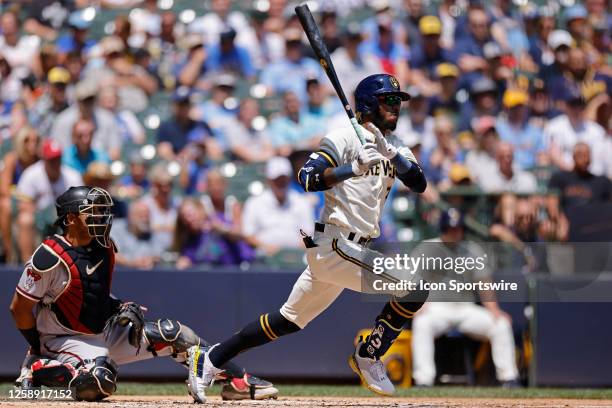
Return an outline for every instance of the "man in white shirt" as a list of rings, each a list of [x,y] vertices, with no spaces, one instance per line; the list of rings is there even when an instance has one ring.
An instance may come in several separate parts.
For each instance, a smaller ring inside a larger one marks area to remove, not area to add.
[[[606,134],[604,129],[596,123],[585,118],[584,114],[586,103],[583,97],[575,92],[569,91],[565,104],[565,113],[549,121],[544,130],[545,140],[549,147],[549,155],[553,163],[563,171],[570,171],[574,168],[573,157],[573,149],[577,142],[585,142],[593,153],[589,171],[595,175],[606,175],[606,169],[610,168],[612,159],[606,153]]]
[[[486,193],[497,193],[508,192],[520,194],[527,194],[536,192],[537,188],[537,181],[534,175],[528,172],[521,170],[519,166],[514,164],[514,150],[511,144],[506,142],[500,142],[496,150],[497,169],[479,179],[479,185]]]
[[[41,155],[42,159],[29,167],[24,171],[17,185],[18,209],[17,224],[19,233],[17,235],[18,245],[22,262],[29,259],[34,250],[36,215],[44,217],[49,209],[54,210],[55,199],[70,187],[84,184],[81,176],[77,171],[62,165],[62,149],[57,142],[50,140],[45,140],[42,146]]]
[[[255,247],[261,249],[268,254],[272,254],[283,248],[300,248],[302,244],[302,237],[299,230],[310,233],[314,224],[314,210],[311,203],[305,196],[289,189],[290,182],[293,175],[291,164],[285,157],[274,157],[267,162],[266,169],[266,176],[269,188],[260,195],[250,198],[246,201],[243,216],[243,231],[249,243]]]

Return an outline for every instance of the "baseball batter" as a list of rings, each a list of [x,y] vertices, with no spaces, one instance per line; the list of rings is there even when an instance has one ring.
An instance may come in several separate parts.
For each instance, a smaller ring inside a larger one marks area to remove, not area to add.
[[[355,91],[356,109],[366,141],[362,146],[353,129],[349,127],[333,131],[324,137],[318,150],[312,153],[298,175],[300,183],[306,192],[325,191],[325,205],[320,222],[316,222],[314,236],[305,236],[308,266],[296,282],[287,300],[278,311],[264,314],[225,341],[205,351],[195,345],[188,350],[189,376],[188,384],[197,403],[205,400],[205,390],[223,370],[222,365],[244,350],[261,345],[301,329],[333,303],[345,288],[361,292],[363,274],[372,274],[372,251],[365,247],[370,240],[380,235],[379,224],[385,201],[394,182],[397,177],[414,192],[422,193],[426,187],[426,180],[422,171],[410,149],[400,145],[398,138],[392,133],[396,126],[402,101],[408,101],[409,95],[401,90],[395,77],[385,74],[375,74],[367,77],[360,82]],[[387,396],[395,391],[380,359],[425,300],[427,293],[414,293],[400,299],[393,298],[385,304],[370,335],[360,341],[348,363],[370,390]]]
[[[195,345],[209,346],[190,328],[173,319],[145,321],[142,307],[132,302],[123,302],[110,294],[116,248],[109,235],[112,224],[111,208],[113,203],[109,194],[101,188],[81,186],[71,188],[57,198],[56,205],[58,216],[56,224],[64,230],[62,234],[49,237],[39,246],[25,267],[11,304],[11,310],[17,326],[30,345],[17,385],[24,388],[41,386],[70,388],[73,397],[78,400],[97,401],[111,395],[116,389],[117,366],[158,356],[170,356],[186,367],[186,349]],[[228,382],[222,391],[225,399],[261,399],[275,397],[278,392],[269,382],[247,375],[243,369],[229,362],[222,379]]]

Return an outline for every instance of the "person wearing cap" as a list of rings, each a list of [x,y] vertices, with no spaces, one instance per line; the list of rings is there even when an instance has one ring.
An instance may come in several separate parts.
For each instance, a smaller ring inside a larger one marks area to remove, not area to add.
[[[0,234],[5,260],[9,262],[16,261],[13,257],[12,224],[15,213],[13,205],[15,188],[24,172],[29,167],[39,160],[39,152],[40,138],[36,130],[28,126],[23,126],[16,134],[13,140],[12,149],[5,154],[2,160],[3,164],[0,174]]]
[[[482,175],[478,180],[479,185],[484,192],[490,193],[534,194],[537,190],[537,181],[534,175],[521,169],[514,161],[514,149],[511,143],[505,142],[499,142],[496,147],[495,156],[497,165],[491,173]]]
[[[282,59],[275,63],[265,66],[260,73],[260,82],[267,87],[269,95],[281,95],[287,91],[292,91],[299,99],[303,103],[307,100],[306,87],[305,81],[300,81],[295,79],[309,77],[319,79],[322,83],[327,80],[323,71],[317,61],[304,56],[303,52],[302,35],[302,31],[296,28],[289,28],[284,31],[285,45],[285,53]]]
[[[190,148],[194,145],[205,145],[207,154],[214,158],[220,157],[221,151],[217,142],[214,138],[212,130],[206,122],[193,120],[191,116],[192,106],[192,93],[189,88],[182,86],[176,89],[172,96],[173,106],[173,115],[165,121],[161,123],[157,131],[157,153],[159,157],[165,160],[173,160],[180,156],[186,159],[190,156]]]
[[[187,31],[197,33],[202,35],[206,46],[210,46],[216,42],[221,32],[229,26],[235,30],[239,39],[243,34],[249,30],[249,22],[242,11],[233,9],[231,2],[226,0],[211,0],[208,10],[204,15],[193,20],[187,27]]]
[[[268,130],[272,144],[283,157],[288,155],[294,150],[307,150],[317,145],[325,130],[325,121],[322,119],[302,110],[302,104],[296,94],[290,91],[286,91],[283,96],[283,112],[271,121]]]
[[[251,61],[248,51],[235,43],[236,32],[233,28],[229,27],[219,33],[219,41],[208,47],[208,57],[205,62],[205,69],[211,73],[230,73],[250,81],[254,79],[256,73]]]
[[[40,152],[41,160],[28,167],[21,176],[16,188],[16,196],[18,200],[18,215],[16,221],[19,233],[17,239],[21,261],[29,259],[33,252],[36,233],[35,228],[39,223],[44,227],[47,223],[45,217],[53,214],[55,199],[69,187],[84,184],[81,175],[76,171],[62,164],[62,149],[60,144],[50,139],[45,139],[42,144]]]
[[[509,143],[514,147],[515,155],[515,162],[524,170],[529,170],[538,165],[544,165],[548,163],[547,153],[542,131],[528,122],[529,114],[529,107],[528,109],[529,98],[528,93],[521,89],[508,89],[504,94],[502,99],[505,110],[504,114],[499,118],[496,124],[496,128],[502,140]]]
[[[308,98],[306,105],[306,111],[312,115],[323,120],[327,120],[336,113],[343,112],[344,110],[339,102],[338,98],[330,96],[324,85],[319,82],[317,78],[306,78],[306,86]]]
[[[204,46],[202,36],[196,33],[189,33],[183,38],[182,47],[186,52],[178,64],[174,67],[173,72],[177,79],[177,85],[192,87],[200,89],[206,89],[206,84],[203,77],[206,73],[206,67],[205,65],[208,54]]]
[[[146,135],[145,130],[135,114],[130,110],[123,108],[119,106],[119,91],[117,87],[112,81],[106,80],[101,81],[101,88],[98,97],[99,106],[112,114],[121,137],[121,141],[141,145],[145,142]]]
[[[95,131],[95,125],[91,120],[83,119],[79,119],[74,125],[72,129],[72,145],[63,151],[62,163],[84,175],[90,163],[95,162],[100,162],[109,163],[110,161],[107,154],[103,151],[98,149],[92,148],[93,135]]]
[[[435,117],[441,115],[449,115],[455,118],[460,114],[462,104],[459,100],[458,94],[459,74],[459,70],[456,65],[449,63],[442,63],[436,66],[434,76],[440,84],[440,93],[430,98],[429,109],[429,115]]]
[[[129,154],[128,159],[128,170],[119,181],[119,185],[117,189],[118,195],[129,200],[139,198],[149,191],[151,183],[147,176],[148,174],[148,163],[138,149]]]
[[[273,157],[266,163],[265,174],[268,187],[261,195],[250,197],[245,203],[242,220],[243,233],[250,244],[268,255],[274,254],[279,250],[285,248],[302,248],[302,237],[298,231],[311,232],[314,221],[314,212],[311,202],[304,196],[289,188],[291,180],[294,176],[291,164],[288,159],[281,157]]]
[[[359,81],[359,79],[376,73],[382,70],[380,63],[377,58],[372,55],[361,52],[360,47],[364,40],[364,36],[360,24],[353,22],[347,26],[346,30],[342,36],[341,46],[336,49],[331,55],[338,77],[342,82],[346,95],[352,95]]]
[[[69,72],[65,68],[57,66],[52,68],[47,75],[47,91],[40,97],[39,97],[33,107],[28,111],[28,120],[30,124],[40,132],[40,134],[46,135],[50,134],[54,122],[59,113],[63,111],[69,107],[66,91],[71,79]]]
[[[449,172],[453,163],[463,161],[462,153],[454,137],[454,122],[448,117],[444,116],[440,116],[435,119],[434,127],[435,145],[431,150],[426,150],[423,159],[425,171],[428,175],[428,179],[434,185],[444,189],[449,185]]]
[[[61,145],[64,150],[72,144],[72,129],[75,123],[80,119],[92,120],[96,127],[92,143],[93,148],[106,152],[113,161],[120,157],[122,144],[121,135],[113,117],[111,113],[106,110],[101,108],[97,103],[97,98],[99,90],[98,83],[93,81],[93,79],[79,81],[75,87],[75,96],[77,103],[72,105],[58,114],[51,129],[50,137]]]
[[[127,215],[127,203],[115,195],[112,185],[116,178],[116,176],[111,172],[110,163],[103,161],[94,161],[89,163],[83,175],[83,179],[85,184],[92,187],[99,187],[110,193],[113,202],[112,213],[115,219],[125,218]]]
[[[411,340],[413,361],[412,376],[417,386],[432,387],[436,378],[435,351],[435,339],[440,336],[454,329],[467,336],[479,339],[487,339],[491,345],[491,355],[495,368],[497,379],[502,387],[513,388],[520,386],[511,316],[500,307],[496,299],[495,292],[486,290],[460,291],[453,293],[442,290],[431,290],[427,301],[413,319]],[[450,208],[441,214],[439,222],[439,237],[428,240],[420,244],[412,253],[431,259],[486,259],[486,251],[479,244],[465,240],[465,216],[457,208]],[[485,262],[485,267],[468,270],[461,274],[443,269],[430,271],[426,276],[430,282],[444,283],[448,286],[451,280],[466,283],[492,282],[492,267]]]
[[[255,99],[246,97],[241,101],[236,119],[232,120],[229,124],[228,130],[226,133],[226,138],[228,145],[228,149],[234,159],[250,163],[264,162],[274,156],[275,150],[270,141],[270,137],[265,122],[263,128],[257,125],[256,118],[260,117],[259,106]]]
[[[470,98],[468,102],[463,104],[460,114],[458,129],[459,131],[470,130],[473,120],[482,116],[496,116],[499,110],[498,105],[498,89],[496,83],[488,77],[481,76],[470,84]]]
[[[606,175],[606,169],[610,168],[612,159],[607,153],[606,132],[601,126],[585,117],[586,102],[580,90],[571,87],[566,93],[563,106],[564,113],[550,120],[544,129],[544,137],[549,149],[548,153],[553,164],[561,170],[571,171],[574,165],[572,156],[574,147],[578,142],[583,142],[588,145],[592,153],[589,169],[590,172],[596,175]]]
[[[88,38],[88,32],[93,20],[86,18],[85,9],[80,9],[70,13],[67,23],[71,31],[59,37],[56,42],[57,49],[59,54],[67,54],[68,52],[75,51],[85,55],[95,46],[96,42],[93,38]]]
[[[586,36],[585,27],[587,24],[588,12],[583,4],[574,4],[563,11],[563,19],[568,31],[578,46],[585,46]]]
[[[454,57],[463,72],[471,72],[480,70],[484,70],[488,67],[484,58],[483,49],[485,42],[491,41],[491,37],[489,27],[490,21],[489,17],[484,9],[480,7],[472,7],[468,10],[467,19],[467,27],[468,31],[465,36],[459,39],[455,45],[454,53]]]
[[[559,96],[562,90],[558,89],[559,84],[563,81],[563,73],[566,71],[569,58],[569,49],[575,45],[570,34],[564,30],[554,30],[549,35],[547,41],[549,49],[553,52],[554,58],[547,66],[542,67],[541,72],[541,76],[545,81],[547,90],[555,102],[563,98]]]
[[[397,134],[403,139],[418,138],[421,142],[422,147],[424,152],[430,152],[435,146],[436,142],[434,133],[435,119],[429,115],[429,100],[417,86],[411,86],[406,91],[410,96],[410,102],[407,107],[408,115],[400,115],[397,125]]]
[[[361,49],[362,53],[370,54],[376,57],[382,66],[384,72],[394,75],[399,79],[400,83],[404,82],[409,69],[407,62],[409,58],[408,48],[394,37],[392,28],[393,24],[392,18],[386,14],[377,15],[378,31],[377,39],[369,38],[362,44]]]
[[[237,108],[230,103],[235,100],[234,94],[236,89],[237,78],[231,73],[220,72],[212,76],[211,80],[212,86],[210,93],[210,97],[201,102],[196,106],[197,116],[207,121],[214,130],[220,129],[226,121],[236,117]]]

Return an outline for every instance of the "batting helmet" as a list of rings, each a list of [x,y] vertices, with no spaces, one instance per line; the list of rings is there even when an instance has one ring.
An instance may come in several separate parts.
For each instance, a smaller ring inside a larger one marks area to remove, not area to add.
[[[109,236],[113,217],[111,213],[113,201],[108,192],[102,188],[86,186],[80,186],[76,187],[71,187],[65,192],[58,197],[55,204],[58,217],[55,224],[66,226],[65,222],[67,214],[87,214],[85,222],[88,228],[89,235],[97,240],[98,243],[105,247],[109,247],[110,243]]]
[[[410,99],[409,94],[400,90],[399,82],[394,76],[387,74],[374,74],[363,79],[357,86],[355,91],[356,111],[362,114],[377,112],[379,105],[378,96],[392,94],[400,96],[404,102]]]

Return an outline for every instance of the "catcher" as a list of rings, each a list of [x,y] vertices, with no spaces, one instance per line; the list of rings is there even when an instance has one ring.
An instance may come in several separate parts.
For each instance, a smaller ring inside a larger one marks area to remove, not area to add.
[[[193,330],[174,319],[145,320],[143,314],[144,308],[135,303],[119,300],[110,293],[116,248],[109,235],[112,224],[112,199],[106,191],[98,187],[80,186],[71,188],[58,197],[56,204],[58,218],[56,224],[62,228],[63,234],[49,237],[40,245],[26,265],[15,292],[10,308],[17,327],[30,345],[17,382],[20,387],[55,387],[70,388],[72,397],[78,400],[97,401],[115,393],[118,365],[168,355],[186,367],[186,349],[195,345],[209,346]],[[222,378],[225,382],[222,392],[223,399],[263,399],[277,397],[278,391],[271,383],[246,374],[245,370],[229,362]]]

